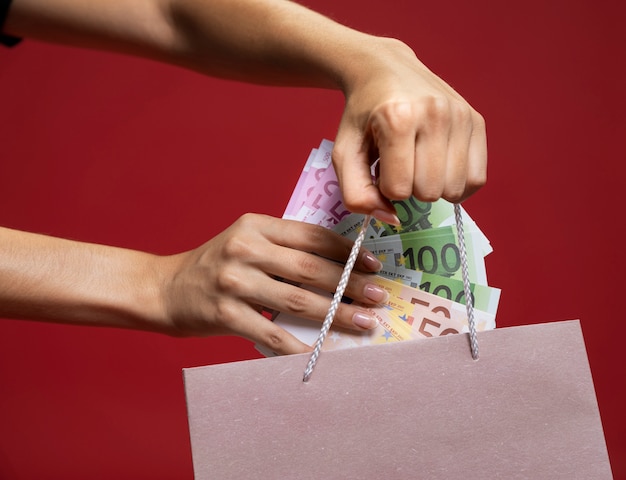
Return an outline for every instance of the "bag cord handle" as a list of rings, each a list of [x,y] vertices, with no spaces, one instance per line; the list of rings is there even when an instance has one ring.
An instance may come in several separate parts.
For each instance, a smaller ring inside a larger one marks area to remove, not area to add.
[[[371,219],[371,215],[366,215],[364,219],[363,225],[353,245],[347,261],[341,276],[330,306],[324,321],[314,348],[304,372],[303,381],[308,382],[319,356],[323,342],[331,326],[348,283],[349,277],[353,269],[368,226]]]
[[[464,230],[460,205],[454,204],[455,221],[459,245],[459,250],[462,272],[462,277],[466,302],[466,309],[468,320],[470,347],[473,360],[478,360],[479,355],[476,328],[474,314],[473,298],[470,287],[470,283],[468,269],[467,255],[464,234]]]

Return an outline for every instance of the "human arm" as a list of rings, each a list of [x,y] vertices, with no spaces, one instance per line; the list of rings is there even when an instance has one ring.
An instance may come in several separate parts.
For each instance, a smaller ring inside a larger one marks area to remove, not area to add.
[[[339,263],[347,258],[351,242],[322,227],[247,213],[230,227],[200,247],[180,254],[163,256],[114,247],[79,242],[0,228],[0,317],[143,330],[179,336],[238,335],[256,342],[280,354],[306,352],[311,348],[266,319],[261,312],[262,308],[285,312],[316,320],[322,320],[330,303],[329,299],[293,284],[302,284],[332,292],[343,270]],[[367,272],[374,272],[380,265],[372,255],[362,251],[346,295],[365,305],[373,305],[385,299],[384,292],[369,282]],[[336,318],[337,325],[358,330],[370,320],[369,328],[375,326],[365,308],[356,304],[342,304]],[[282,277],[292,283],[280,281]]]
[[[405,198],[412,194],[423,200],[442,198],[461,202],[486,182],[486,137],[484,120],[461,96],[423,65],[408,46],[399,41],[358,32],[294,3],[282,0],[61,0],[14,0],[5,28],[7,33],[50,41],[128,53],[182,66],[213,76],[276,85],[293,85],[341,89],[346,97],[346,106],[337,134],[333,158],[346,205],[352,211],[375,214],[379,219],[394,222],[393,209],[388,200]],[[379,185],[371,185],[368,163],[377,156],[381,157]]]

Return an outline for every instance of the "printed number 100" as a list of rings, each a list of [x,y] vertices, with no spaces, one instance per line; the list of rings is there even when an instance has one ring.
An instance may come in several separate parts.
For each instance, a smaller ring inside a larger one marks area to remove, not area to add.
[[[446,243],[441,248],[439,254],[433,247],[428,245],[421,247],[415,256],[413,246],[403,252],[403,256],[409,261],[409,268],[413,270],[420,270],[429,273],[438,274],[445,273],[452,275],[457,272],[460,267],[461,263],[458,247],[453,243]]]

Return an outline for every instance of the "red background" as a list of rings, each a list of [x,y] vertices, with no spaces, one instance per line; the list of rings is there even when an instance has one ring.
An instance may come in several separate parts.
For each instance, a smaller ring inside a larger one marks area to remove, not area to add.
[[[489,282],[503,290],[497,324],[507,326],[581,318],[615,478],[626,478],[626,376],[624,356],[624,312],[620,311],[626,270],[621,203],[625,189],[624,164],[626,53],[624,3],[618,0],[496,2],[492,1],[415,2],[410,0],[379,2],[311,0],[308,5],[358,29],[402,38],[414,48],[422,60],[466,97],[487,119],[490,162],[488,186],[464,204],[492,242],[495,251],[488,259]],[[0,225],[166,254],[194,248],[232,223],[240,214],[250,211],[281,215],[310,149],[324,137],[333,139],[343,104],[340,93],[317,90],[268,88],[221,81],[147,61],[26,41],[15,49],[0,49]],[[174,339],[154,334],[1,320],[0,329],[0,477],[8,479],[193,478],[181,368],[259,357],[249,342],[239,339]]]

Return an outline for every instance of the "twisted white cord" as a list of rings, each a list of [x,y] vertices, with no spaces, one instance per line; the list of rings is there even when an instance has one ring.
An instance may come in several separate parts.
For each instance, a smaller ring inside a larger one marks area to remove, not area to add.
[[[324,321],[314,348],[304,372],[303,381],[308,382],[320,354],[321,348],[333,321],[348,283],[350,275],[356,262],[360,248],[371,219],[371,215],[366,215],[363,224],[362,228],[354,243],[334,294],[331,304]]]
[[[477,337],[474,315],[473,299],[470,286],[466,248],[461,213],[461,209],[459,204],[454,204],[454,209],[456,225],[459,243],[459,249],[462,271],[462,277],[464,288],[464,292],[466,300],[466,309],[468,320],[471,352],[473,360],[477,360],[479,356]]]

